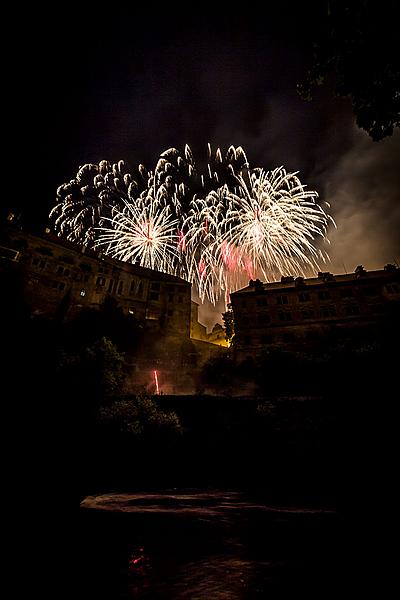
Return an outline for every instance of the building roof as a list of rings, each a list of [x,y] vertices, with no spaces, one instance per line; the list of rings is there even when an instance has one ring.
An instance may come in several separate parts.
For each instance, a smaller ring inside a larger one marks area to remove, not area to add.
[[[282,277],[281,281],[270,282],[268,283],[257,280],[250,280],[249,285],[241,290],[231,293],[231,297],[233,296],[251,293],[255,291],[269,292],[281,290],[300,289],[307,287],[326,285],[328,283],[340,282],[341,283],[351,282],[369,279],[374,279],[382,277],[386,277],[393,272],[400,274],[400,269],[392,265],[387,265],[385,269],[368,271],[362,269],[358,270],[358,266],[354,273],[344,274],[332,274],[328,272],[320,272],[317,277],[307,278]]]
[[[191,283],[177,276],[172,275],[135,264],[122,261],[109,257],[102,252],[93,250],[64,239],[51,232],[47,232],[44,236],[29,233],[25,231],[11,227],[6,226],[2,228],[14,238],[20,237],[33,239],[37,242],[43,242],[49,245],[60,247],[80,255],[83,261],[86,258],[94,260],[98,263],[100,262],[138,276],[151,278],[153,280],[184,284],[191,286]]]

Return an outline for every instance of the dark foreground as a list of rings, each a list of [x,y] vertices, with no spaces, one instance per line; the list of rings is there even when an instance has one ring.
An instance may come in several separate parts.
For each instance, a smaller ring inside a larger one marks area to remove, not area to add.
[[[187,490],[182,492],[172,491],[162,493],[111,494],[87,497],[81,504],[80,517],[80,547],[81,593],[84,598],[193,599],[227,599],[280,598],[295,596],[322,598],[334,597],[339,591],[343,572],[343,555],[340,551],[340,529],[338,516],[334,510],[316,508],[267,506],[263,500],[239,492],[214,490],[202,491]]]

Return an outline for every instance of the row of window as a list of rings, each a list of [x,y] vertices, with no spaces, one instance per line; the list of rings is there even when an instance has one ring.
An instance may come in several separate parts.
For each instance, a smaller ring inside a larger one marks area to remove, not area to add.
[[[280,305],[284,305],[289,304],[289,297],[288,295],[278,295],[273,299],[271,298],[269,303],[266,297],[260,297],[256,298],[256,306],[261,307],[266,306],[270,303]],[[370,286],[359,289],[367,296],[378,296],[382,293],[382,288],[378,286]],[[311,302],[315,296],[308,292],[302,292],[296,295],[300,303]],[[351,288],[343,288],[339,290],[339,298],[349,298],[354,297],[354,290]],[[326,290],[322,290],[316,293],[319,300],[328,300],[335,296],[335,294],[332,295],[330,291]],[[400,293],[400,285],[395,283],[385,285],[387,293]],[[242,299],[241,305],[244,309],[248,304],[248,299]],[[293,295],[290,298],[293,299]]]
[[[56,274],[59,276],[68,277],[74,275],[74,279],[78,281],[82,279],[84,282],[88,282],[90,277],[88,274],[82,275],[80,273],[72,272],[70,268],[59,265],[56,270]],[[32,265],[38,268],[38,269],[43,270],[47,267],[47,263],[46,259],[43,259],[35,256],[32,260]]]
[[[311,320],[317,318],[328,318],[337,316],[337,311],[335,306],[331,305],[321,307],[320,311],[316,311],[311,309],[303,309],[300,313],[300,318],[303,320]],[[358,305],[354,303],[344,305],[344,314],[347,316],[355,316],[360,314],[360,309]],[[280,322],[288,322],[294,320],[291,312],[287,311],[282,311],[277,314]],[[271,316],[266,313],[261,313],[256,316],[258,324],[269,324],[271,321]],[[384,310],[384,305],[380,303],[369,306],[370,311],[374,313],[382,313]],[[239,322],[243,325],[248,325],[251,321],[249,316],[246,315],[241,317]]]
[[[256,345],[262,345],[285,342],[286,343],[294,342],[298,339],[300,339],[300,337],[291,332],[288,332],[278,336],[273,336],[268,334],[253,338],[248,335],[243,336],[243,343],[248,346],[253,344]],[[314,331],[310,331],[305,333],[306,339],[310,340],[317,340],[319,336],[318,332]]]

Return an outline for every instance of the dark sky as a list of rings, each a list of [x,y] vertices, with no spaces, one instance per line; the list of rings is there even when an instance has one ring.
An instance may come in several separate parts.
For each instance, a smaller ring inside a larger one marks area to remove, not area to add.
[[[244,6],[239,13],[217,15],[201,6],[190,6],[191,17],[183,13],[158,13],[150,4],[146,12],[129,11],[117,4],[103,12],[98,8],[90,14],[57,9],[53,14],[32,10],[18,27],[15,42],[25,49],[20,58],[11,62],[6,73],[15,137],[13,177],[20,180],[10,202],[21,207],[27,221],[46,225],[47,214],[54,202],[57,186],[73,177],[80,164],[106,159],[116,161],[122,158],[132,166],[140,162],[152,169],[161,151],[171,146],[182,148],[188,142],[199,159],[205,158],[207,142],[225,149],[230,145],[243,145],[251,165],[272,169],[283,164],[288,170],[299,171],[301,180],[331,204],[331,212],[337,223],[337,230],[329,231],[332,272],[352,271],[358,263],[372,269],[399,258],[400,202],[400,132],[378,143],[372,142],[366,133],[356,127],[349,100],[335,98],[329,86],[319,90],[313,102],[305,102],[296,94],[296,85],[304,76],[309,63],[313,30],[318,15],[314,9],[284,5],[258,12]]]

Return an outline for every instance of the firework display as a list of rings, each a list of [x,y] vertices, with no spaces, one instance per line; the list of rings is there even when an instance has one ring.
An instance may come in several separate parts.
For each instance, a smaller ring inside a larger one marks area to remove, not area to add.
[[[114,258],[182,277],[192,282],[201,300],[207,299],[214,303],[221,297],[246,285],[249,279],[260,277],[269,282],[281,275],[301,275],[311,269],[318,269],[328,256],[316,246],[317,237],[326,240],[327,225],[332,219],[317,202],[318,192],[307,190],[295,173],[287,173],[283,166],[270,171],[250,167],[244,149],[231,146],[224,155],[219,148],[214,153],[208,144],[208,161],[203,170],[197,166],[190,148],[186,145],[183,154],[173,147],[161,154],[154,171],[148,171],[140,164],[136,171],[129,170],[122,160],[114,164],[104,160],[97,164],[87,164],[80,168],[75,178],[57,189],[57,202],[50,214],[56,232],[70,240],[95,248]]]

